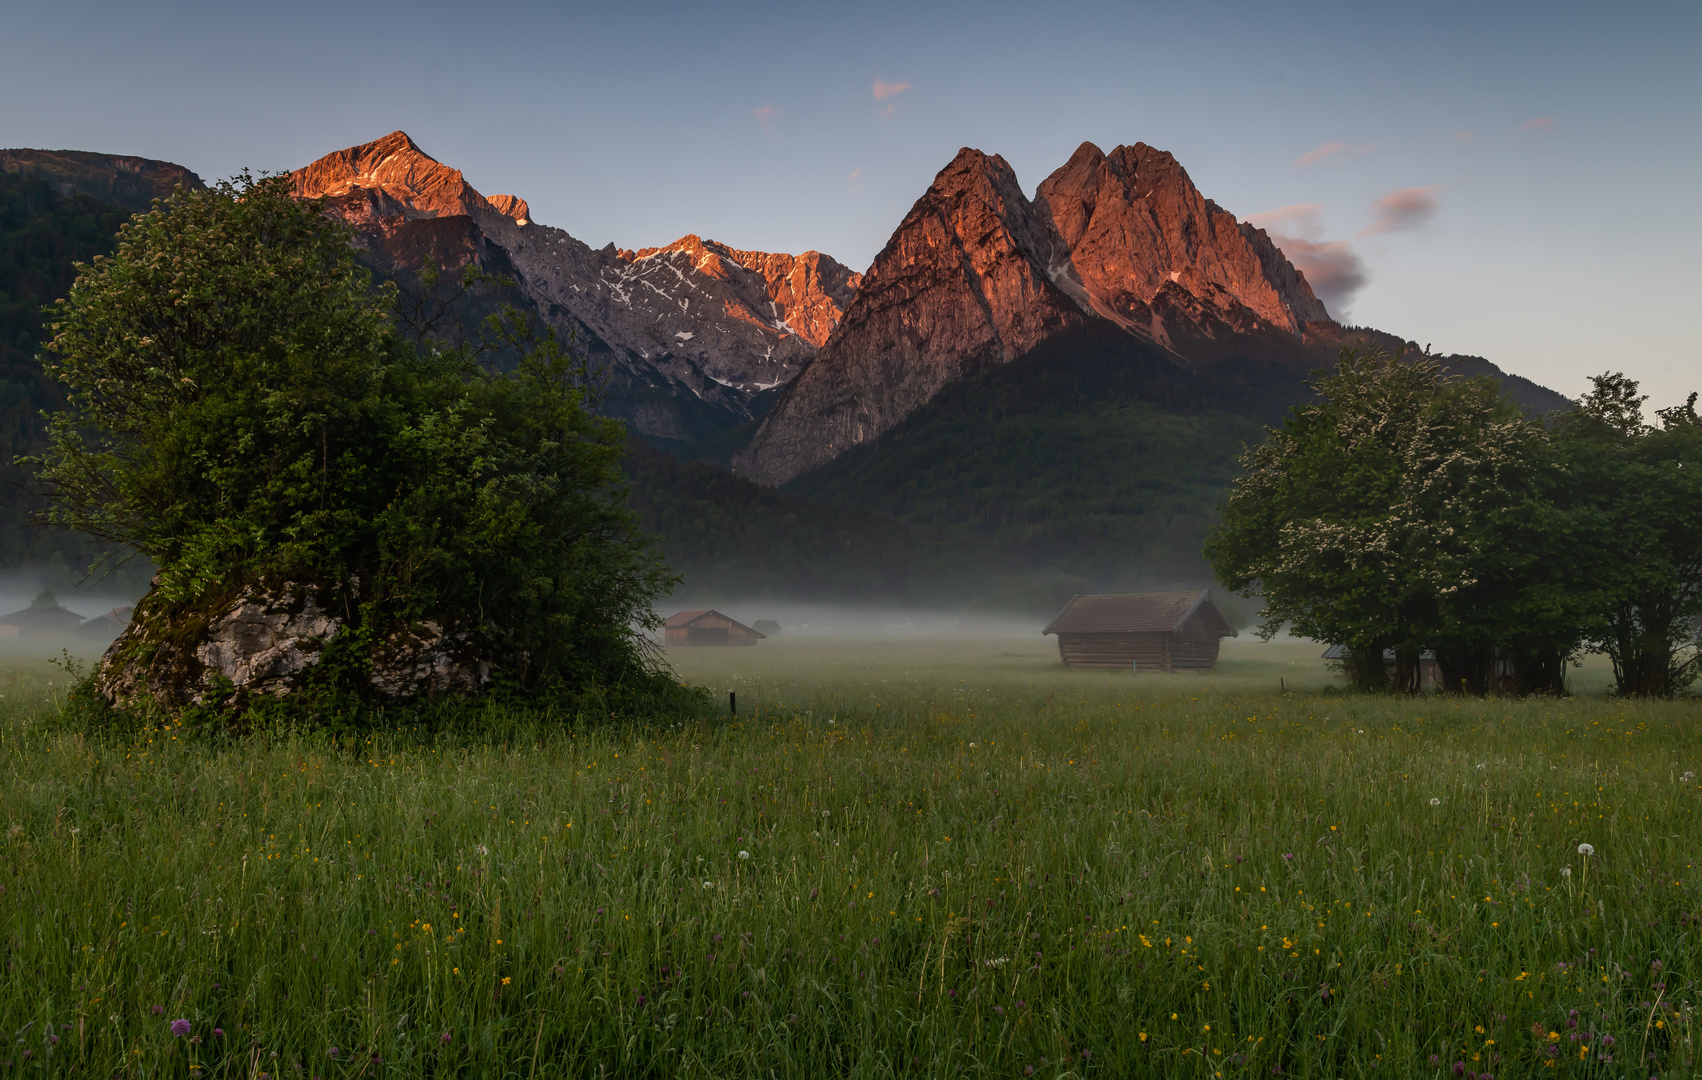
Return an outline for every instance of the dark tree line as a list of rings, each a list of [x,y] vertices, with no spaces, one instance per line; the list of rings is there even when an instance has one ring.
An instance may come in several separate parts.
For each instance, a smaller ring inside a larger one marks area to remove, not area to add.
[[[1610,657],[1620,694],[1669,697],[1702,675],[1697,626],[1702,616],[1702,427],[1695,396],[1646,422],[1637,383],[1618,373],[1596,377],[1592,391],[1570,412],[1534,419],[1508,401],[1491,380],[1449,378],[1430,359],[1349,352],[1314,384],[1320,400],[1293,409],[1283,425],[1243,458],[1247,473],[1235,485],[1207,542],[1206,555],[1227,587],[1264,600],[1266,637],[1288,624],[1298,633],[1345,647],[1347,673],[1360,688],[1418,689],[1421,657],[1433,656],[1444,688],[1466,692],[1563,693],[1567,667],[1588,651]]]

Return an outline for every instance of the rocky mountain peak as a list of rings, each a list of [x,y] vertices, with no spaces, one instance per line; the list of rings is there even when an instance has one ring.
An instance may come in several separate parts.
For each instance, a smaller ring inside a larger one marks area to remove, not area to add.
[[[1052,283],[1035,253],[1046,237],[1008,162],[965,147],[936,177],[877,256],[839,326],[759,429],[735,467],[760,482],[779,484],[890,428],[952,381],[1010,361],[1052,333],[1083,320],[1076,304]]]
[[[1066,164],[1041,183],[1035,201],[1037,213],[1048,221],[1054,241],[1049,257],[1054,278],[1088,310],[1127,327],[1151,327],[1152,305],[1167,285],[1174,284],[1224,321],[1236,324],[1242,307],[1262,321],[1298,335],[1306,323],[1329,318],[1303,278],[1273,247],[1248,236],[1233,216],[1202,196],[1174,155],[1142,143],[1117,147],[1106,155],[1091,143],[1083,143]]]
[[[303,198],[326,198],[347,218],[355,203],[366,202],[372,216],[402,216],[410,219],[456,215],[476,216],[480,212],[502,213],[468,184],[460,170],[450,168],[423,151],[405,132],[398,130],[377,140],[328,154],[292,174],[297,194]],[[523,206],[522,200],[505,197]]]
[[[1202,341],[1275,334],[1296,349],[1308,323],[1329,318],[1308,285],[1268,239],[1202,196],[1174,155],[1139,142],[1107,152],[1086,141],[1040,185],[1031,203],[1005,159],[965,147],[940,171],[876,258],[838,329],[765,419],[734,467],[759,482],[780,484],[893,427],[950,382],[1011,361],[1053,334],[1101,318],[1185,358]]]

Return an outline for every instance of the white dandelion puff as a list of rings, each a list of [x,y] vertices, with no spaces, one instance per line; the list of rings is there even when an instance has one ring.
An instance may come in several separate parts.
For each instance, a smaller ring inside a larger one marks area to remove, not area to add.
[[[748,860],[750,857],[750,853],[745,850],[738,851],[738,857],[742,860]]]
[[[1577,849],[1579,854],[1586,857],[1592,856],[1596,851],[1590,843],[1580,843]]]
[[[1568,867],[1564,867],[1559,871],[1563,877],[1570,878],[1572,875],[1572,870]]]
[[[1437,806],[1441,805],[1441,801],[1439,797],[1432,797],[1429,801],[1431,806]]]

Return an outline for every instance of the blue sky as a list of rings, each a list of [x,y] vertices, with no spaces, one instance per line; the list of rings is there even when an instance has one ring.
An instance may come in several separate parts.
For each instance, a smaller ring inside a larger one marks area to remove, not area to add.
[[[0,146],[88,149],[172,159],[214,179],[242,168],[285,169],[400,127],[484,192],[525,196],[535,217],[595,245],[654,246],[691,231],[748,249],[825,251],[861,270],[938,170],[965,144],[1005,156],[1030,192],[1085,139],[1104,147],[1141,141],[1175,152],[1204,194],[1244,219],[1255,216],[1335,279],[1333,310],[1353,321],[1489,359],[1571,395],[1596,371],[1626,370],[1663,406],[1702,386],[1702,340],[1693,328],[1702,288],[1702,135],[1702,4],[937,4],[925,5],[297,3],[293,5],[6,1],[0,75]]]

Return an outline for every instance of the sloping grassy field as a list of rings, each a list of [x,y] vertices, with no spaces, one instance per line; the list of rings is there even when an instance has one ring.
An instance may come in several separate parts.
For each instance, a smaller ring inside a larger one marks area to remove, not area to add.
[[[396,731],[337,738],[277,731],[233,742],[174,727],[114,735],[71,731],[54,704],[64,676],[21,658],[0,669],[0,1032],[0,1076],[722,1076],[1695,1077],[1702,741],[1697,702],[1633,705],[1588,692],[1560,701],[1363,698],[1335,691],[1312,646],[1231,643],[1218,673],[1200,677],[1062,671],[1047,639],[816,639],[779,637],[752,649],[676,650],[681,673],[739,701],[740,716],[655,729],[590,729],[508,712],[485,716],[487,736]]]

